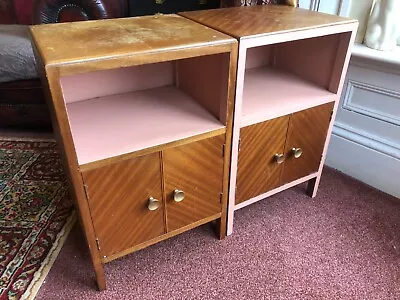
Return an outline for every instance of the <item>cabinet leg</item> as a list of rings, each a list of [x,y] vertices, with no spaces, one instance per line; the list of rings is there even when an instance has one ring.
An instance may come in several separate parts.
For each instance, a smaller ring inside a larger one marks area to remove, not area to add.
[[[224,214],[223,216],[215,221],[213,228],[216,235],[220,240],[224,239],[226,236],[226,219],[225,221],[223,220]]]
[[[318,175],[318,176],[308,181],[306,191],[307,195],[313,198],[316,196],[320,180],[320,176],[322,175]]]
[[[96,276],[96,280],[98,288],[101,291],[106,289],[105,275],[104,270],[103,264],[101,262],[98,262],[94,263],[94,268]]]

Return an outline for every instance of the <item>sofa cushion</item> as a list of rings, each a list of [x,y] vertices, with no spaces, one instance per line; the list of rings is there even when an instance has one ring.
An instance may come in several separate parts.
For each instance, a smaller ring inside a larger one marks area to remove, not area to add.
[[[4,82],[27,79],[32,79],[38,77],[35,60],[29,36],[28,25],[0,25],[0,83]]]

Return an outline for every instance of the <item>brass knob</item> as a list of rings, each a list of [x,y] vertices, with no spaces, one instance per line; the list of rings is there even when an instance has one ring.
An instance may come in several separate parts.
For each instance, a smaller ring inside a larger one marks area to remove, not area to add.
[[[278,164],[282,164],[283,163],[285,159],[284,154],[278,154],[278,153],[274,155],[275,162]]]
[[[302,153],[303,153],[301,148],[292,148],[292,150],[291,150],[294,157],[297,158],[301,157]]]
[[[160,207],[160,203],[159,200],[156,199],[152,197],[151,196],[148,200],[147,206],[150,211],[154,211],[156,210]]]
[[[155,3],[161,5],[166,1],[164,0],[155,0]]]
[[[174,190],[174,200],[175,202],[179,202],[183,201],[185,197],[185,193],[181,190],[176,190],[178,189]]]

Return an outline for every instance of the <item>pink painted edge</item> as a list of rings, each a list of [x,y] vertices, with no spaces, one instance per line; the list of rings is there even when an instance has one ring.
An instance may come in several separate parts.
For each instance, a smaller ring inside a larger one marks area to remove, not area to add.
[[[241,38],[240,41],[241,46],[248,48],[267,45],[272,44],[280,43],[297,40],[311,38],[328,35],[340,33],[353,31],[358,26],[358,22],[352,22],[354,23],[349,23],[337,25],[318,28],[312,28],[305,30],[294,31],[283,33],[277,34],[261,35],[245,37]]]
[[[247,49],[243,47],[239,46],[239,55],[237,71],[236,91],[235,104],[234,106],[235,108],[233,124],[232,145],[230,179],[229,186],[228,205],[227,228],[227,235],[231,235],[233,231],[233,218],[235,202],[236,181],[238,161],[238,156],[239,138],[241,125],[242,105],[242,100],[244,79],[246,60],[246,53]]]
[[[315,197],[317,192],[320,181],[321,176],[326,157],[327,152],[331,137],[336,116],[343,88],[344,82],[348,69],[352,51],[356,36],[357,26],[352,32],[343,68],[341,76],[337,94],[330,124],[328,130],[327,137],[325,143],[323,152],[314,187],[311,197]]]
[[[267,192],[245,201],[237,205],[235,205],[235,210],[237,210],[252,204],[282,191],[295,186],[302,183],[314,178],[317,176],[318,172],[316,172],[286,184]]]

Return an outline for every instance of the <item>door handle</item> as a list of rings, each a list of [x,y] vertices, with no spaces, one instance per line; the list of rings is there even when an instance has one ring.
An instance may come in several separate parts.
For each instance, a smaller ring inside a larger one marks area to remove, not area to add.
[[[185,196],[185,195],[184,191],[176,189],[175,189],[173,193],[173,197],[175,202],[180,202],[184,200]]]
[[[300,157],[301,157],[303,152],[301,148],[292,148],[292,150],[291,150],[293,155],[296,159]]]
[[[148,200],[147,204],[147,208],[151,211],[153,211],[157,210],[160,206],[160,201],[152,197],[151,196]]]

